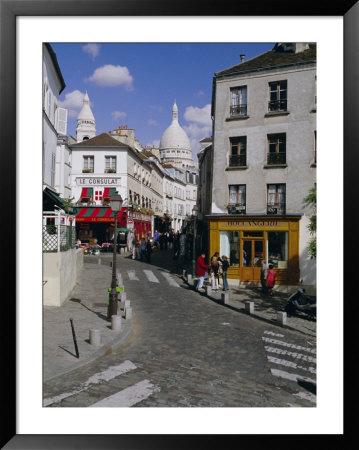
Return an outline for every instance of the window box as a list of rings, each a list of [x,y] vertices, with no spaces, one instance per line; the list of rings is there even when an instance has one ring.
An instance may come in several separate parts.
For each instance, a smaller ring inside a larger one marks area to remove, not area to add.
[[[105,169],[105,173],[116,173],[116,169],[114,168],[107,168],[109,169]]]
[[[94,173],[94,170],[89,168],[84,168],[82,171],[82,173]]]

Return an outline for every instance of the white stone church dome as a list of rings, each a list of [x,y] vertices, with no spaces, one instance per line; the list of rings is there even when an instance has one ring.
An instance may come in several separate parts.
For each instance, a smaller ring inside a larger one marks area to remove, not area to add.
[[[172,110],[172,121],[169,127],[163,132],[160,142],[159,149],[161,150],[172,149],[191,150],[190,143],[187,135],[183,128],[179,125],[178,118],[178,108],[175,101]]]

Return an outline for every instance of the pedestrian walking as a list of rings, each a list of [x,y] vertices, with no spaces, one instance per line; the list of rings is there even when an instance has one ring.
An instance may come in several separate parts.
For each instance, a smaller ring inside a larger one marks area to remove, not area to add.
[[[268,269],[268,267],[264,259],[262,259],[261,262],[261,272],[260,277],[261,281],[262,291],[263,294],[267,294],[268,289],[267,288],[266,281]]]
[[[219,262],[217,257],[215,256],[213,256],[211,261],[210,270],[211,280],[212,286],[212,290],[217,291],[219,288]]]
[[[222,271],[223,287],[223,291],[229,290],[229,288],[227,278],[227,271],[229,266],[229,262],[227,257],[226,255],[222,255],[221,260],[222,258]]]
[[[183,260],[185,256],[186,246],[186,235],[183,231],[180,235],[179,241],[180,251],[180,256],[181,260]]]
[[[137,239],[135,235],[133,235],[132,242],[132,259],[135,260],[136,258],[137,245],[138,243]]]
[[[274,292],[273,287],[274,289],[276,275],[273,269],[273,265],[271,264],[270,264],[266,279],[266,285],[268,289],[269,293],[270,296],[274,295]]]
[[[146,258],[148,263],[152,262],[151,261],[152,246],[151,243],[150,239],[147,239],[146,246]]]
[[[145,238],[142,238],[140,245],[140,259],[142,262],[145,258],[146,254],[146,242]]]
[[[179,236],[175,234],[174,236],[173,245],[173,259],[177,259],[177,258],[179,255]]]
[[[206,256],[205,252],[201,252],[200,256],[197,258],[196,263],[196,274],[198,277],[198,282],[196,288],[197,291],[204,291],[203,286],[205,276],[208,271],[209,266],[205,263],[205,256]]]

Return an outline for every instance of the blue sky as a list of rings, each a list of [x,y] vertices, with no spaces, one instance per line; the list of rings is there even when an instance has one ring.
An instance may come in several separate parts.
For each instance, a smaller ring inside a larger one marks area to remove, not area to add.
[[[135,135],[142,146],[151,145],[158,146],[162,134],[170,124],[172,107],[175,99],[179,110],[179,123],[185,130],[190,140],[195,162],[199,147],[199,142],[202,138],[211,136],[211,124],[210,111],[213,74],[240,62],[240,55],[244,53],[246,60],[273,48],[274,43],[83,43],[51,43],[56,54],[66,85],[60,97],[60,106],[68,109],[68,133],[76,138],[76,119],[82,105],[83,94],[87,91],[90,99],[92,111],[95,117],[97,134],[114,130],[121,124],[135,129]]]

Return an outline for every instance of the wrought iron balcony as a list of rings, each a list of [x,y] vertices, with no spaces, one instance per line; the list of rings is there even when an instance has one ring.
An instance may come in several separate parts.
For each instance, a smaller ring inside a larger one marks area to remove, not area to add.
[[[284,215],[285,213],[285,203],[281,203],[279,204],[267,204],[267,214],[270,215]]]
[[[232,167],[242,167],[246,166],[246,156],[245,154],[243,155],[230,155],[229,158],[229,166]]]
[[[267,164],[269,165],[282,164],[286,164],[286,152],[272,152],[267,154]]]
[[[247,104],[244,104],[240,105],[230,106],[230,113],[231,117],[242,116],[248,115],[247,114]]]
[[[231,214],[245,214],[246,212],[246,205],[243,203],[239,203],[237,204],[229,204],[227,207],[228,213]]]
[[[287,100],[277,100],[273,101],[269,101],[268,108],[268,109],[270,112],[274,112],[287,111]]]

